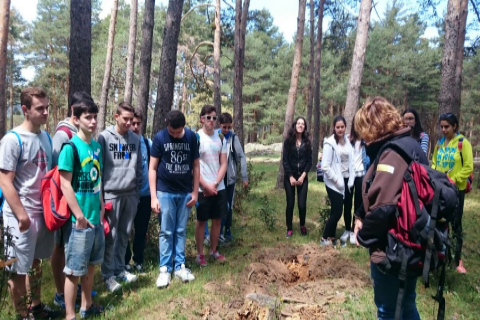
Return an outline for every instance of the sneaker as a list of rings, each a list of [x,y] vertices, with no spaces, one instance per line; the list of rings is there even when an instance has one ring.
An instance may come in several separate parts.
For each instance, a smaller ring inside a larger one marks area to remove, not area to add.
[[[133,269],[131,265],[130,264],[126,264],[125,266],[125,270],[129,272],[131,272]]]
[[[305,226],[301,226],[300,228],[302,237],[303,236],[306,236],[307,234],[307,230]]]
[[[142,272],[144,271],[143,268],[142,264],[140,264],[134,263],[133,268],[134,271],[138,272]]]
[[[350,241],[350,242],[352,245],[356,245],[356,239],[355,234],[354,232],[350,232],[350,237],[349,235]]]
[[[114,276],[104,280],[107,287],[108,290],[113,293],[121,289],[121,285],[117,282]]]
[[[66,308],[65,303],[64,295],[63,293],[61,294],[55,293],[54,300],[54,305],[55,305],[63,309],[65,309]]]
[[[199,267],[206,267],[208,265],[205,259],[204,255],[196,255],[196,260],[195,258],[196,262],[201,266]]]
[[[97,316],[103,313],[104,309],[104,307],[98,304],[92,303],[92,305],[86,310],[80,309],[80,314],[82,319],[86,318],[93,317]]]
[[[463,263],[462,260],[459,260],[459,264],[456,269],[458,273],[462,274],[466,274],[467,272],[464,266],[463,267]]]
[[[62,311],[54,310],[47,305],[43,303],[40,303],[39,305],[32,307],[29,308],[29,313],[31,313],[32,314],[34,319],[52,319],[63,318],[66,314]]]
[[[210,246],[210,236],[205,236],[204,241],[204,246]]]
[[[210,257],[214,259],[216,261],[222,263],[224,263],[226,260],[224,256],[218,253],[220,252],[216,251],[215,252],[211,252],[209,253]]]
[[[127,283],[131,283],[135,282],[138,278],[139,277],[127,271],[125,271],[120,274],[116,276],[116,277],[118,281],[123,281]]]
[[[195,278],[191,272],[191,270],[187,268],[186,269],[184,264],[182,264],[180,269],[174,272],[175,278],[181,279],[182,282],[189,282],[194,280]]]
[[[160,273],[156,281],[156,284],[157,288],[164,288],[168,286],[171,280],[171,275],[172,274],[168,273],[167,268],[166,266],[162,266],[161,268],[160,266]]]
[[[333,245],[332,241],[328,239],[325,239],[321,238],[320,243],[320,245],[325,246],[329,246]]]
[[[231,232],[231,231],[230,227],[229,229],[226,229],[225,232],[224,237],[226,241],[227,242],[231,242],[233,239]]]
[[[221,243],[224,243],[226,240],[224,236],[223,235],[219,235],[218,241]]]
[[[293,234],[293,231],[291,230],[287,230],[286,238],[291,238]]]
[[[340,238],[340,239],[342,243],[346,243],[350,235],[350,231],[345,230],[341,237]]]

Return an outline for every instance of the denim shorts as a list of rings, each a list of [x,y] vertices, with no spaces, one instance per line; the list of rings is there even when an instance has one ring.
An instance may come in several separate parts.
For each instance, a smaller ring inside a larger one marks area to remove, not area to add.
[[[105,243],[104,229],[102,224],[96,224],[93,228],[89,226],[84,229],[78,229],[75,227],[75,223],[72,222],[71,232],[68,238],[68,242],[65,242],[65,255],[66,261],[64,271],[65,274],[79,277],[88,274],[88,265],[98,265],[103,262]]]

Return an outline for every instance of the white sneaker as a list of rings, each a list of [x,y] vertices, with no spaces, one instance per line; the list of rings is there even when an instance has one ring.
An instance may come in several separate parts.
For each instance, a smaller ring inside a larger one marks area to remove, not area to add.
[[[125,267],[125,270],[129,272],[132,271],[132,266],[129,264],[128,263]]]
[[[350,232],[350,242],[352,245],[356,245],[356,238],[354,232]]]
[[[108,290],[113,293],[121,289],[121,285],[116,281],[115,277],[112,276],[111,278],[105,279],[105,283],[107,287]]]
[[[116,275],[117,280],[126,282],[127,283],[131,283],[135,282],[138,278],[136,275],[129,273],[131,272],[125,271],[123,272],[117,276]]]
[[[184,264],[182,264],[180,269],[174,272],[175,279],[176,278],[181,279],[182,282],[189,282],[194,280],[195,278],[191,272],[191,270],[186,268]]]
[[[350,231],[345,230],[341,237],[340,238],[340,239],[342,243],[346,243],[350,235]]]
[[[133,268],[134,271],[138,272],[142,272],[144,271],[143,268],[142,264],[138,264],[134,263]]]
[[[160,268],[160,273],[156,281],[156,284],[157,288],[163,288],[168,286],[171,280],[171,274],[167,272],[167,267],[165,266],[161,267]]]

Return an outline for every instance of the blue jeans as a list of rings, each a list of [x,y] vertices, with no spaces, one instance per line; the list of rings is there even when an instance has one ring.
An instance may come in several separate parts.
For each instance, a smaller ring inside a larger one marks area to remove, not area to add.
[[[395,319],[395,315],[399,286],[399,280],[397,275],[385,274],[380,271],[375,264],[371,263],[371,276],[373,280],[374,292],[374,300],[377,307],[377,316],[379,320],[391,320]],[[401,319],[407,320],[420,320],[415,301],[416,297],[416,286],[417,278],[406,278],[404,294],[402,304],[402,308]]]
[[[179,193],[157,192],[157,196],[159,200],[161,211],[159,218],[161,226],[161,229],[159,237],[160,253],[160,267],[166,266],[169,273],[172,272],[173,267],[177,270],[181,269],[181,265],[185,263],[185,254],[186,234],[187,224],[190,212],[191,209],[186,207],[186,205],[191,198],[190,193]]]

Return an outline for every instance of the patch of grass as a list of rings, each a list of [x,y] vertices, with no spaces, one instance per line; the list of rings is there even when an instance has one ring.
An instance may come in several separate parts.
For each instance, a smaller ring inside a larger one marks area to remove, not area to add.
[[[285,239],[285,207],[286,203],[284,191],[274,189],[279,162],[254,162],[253,169],[258,172],[266,172],[242,202],[242,211],[234,211],[234,220],[232,229],[234,240],[231,245],[218,248],[228,259],[224,266],[209,260],[208,267],[201,269],[194,263],[195,246],[194,237],[194,228],[195,222],[193,210],[188,225],[186,263],[196,278],[192,283],[184,284],[174,280],[167,289],[160,290],[156,288],[155,283],[158,273],[158,232],[151,228],[145,274],[135,283],[129,286],[124,286],[123,293],[116,295],[109,294],[104,287],[98,268],[94,288],[98,293],[94,300],[108,307],[104,319],[200,319],[214,311],[216,307],[222,306],[222,310],[230,310],[228,314],[218,314],[221,318],[232,319],[235,311],[244,299],[241,293],[241,285],[245,282],[244,269],[257,258],[257,253],[263,248],[273,247],[279,243],[306,244],[318,243],[322,233],[321,216],[327,212],[325,202],[326,193],[324,184],[316,182],[314,173],[309,174],[309,189],[307,201],[307,227],[309,232],[306,237],[300,237],[297,208],[294,215],[294,237]],[[464,275],[458,275],[452,267],[447,270],[446,299],[446,319],[478,319],[478,307],[480,303],[480,240],[479,235],[480,215],[477,210],[480,204],[480,192],[476,190],[467,195],[465,203],[464,224],[465,235],[463,260],[468,273]],[[329,304],[325,306],[333,319],[375,319],[376,308],[373,301],[373,291],[371,286],[355,289],[346,296],[346,301],[341,304]],[[419,280],[417,290],[417,304],[422,319],[433,319],[438,307],[431,297],[436,291],[435,279],[433,275],[430,289],[425,289]],[[350,246],[339,249],[340,257],[349,259],[368,274],[369,272],[367,249]],[[44,302],[53,305],[54,285],[48,261],[44,265],[42,294]],[[273,229],[269,230],[257,214],[265,198],[268,199],[269,210],[276,217]],[[14,314],[9,298],[6,307],[0,311],[0,320],[12,319]],[[337,237],[343,233],[343,219],[341,219],[337,231]],[[211,287],[221,285],[220,295]],[[152,224],[158,224],[156,217],[152,217]],[[276,284],[272,283],[270,288],[275,288]]]

